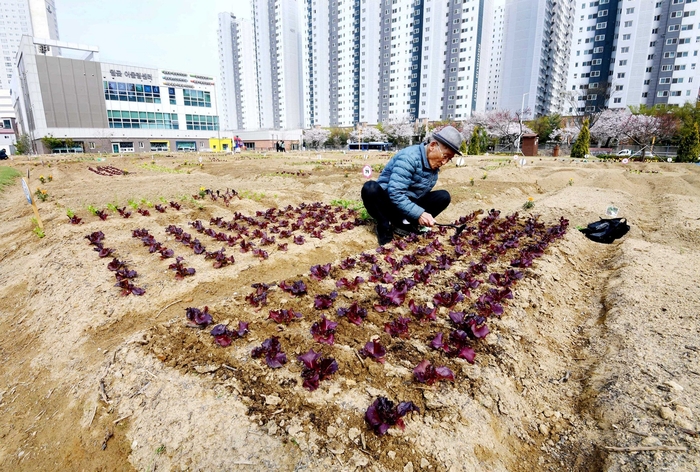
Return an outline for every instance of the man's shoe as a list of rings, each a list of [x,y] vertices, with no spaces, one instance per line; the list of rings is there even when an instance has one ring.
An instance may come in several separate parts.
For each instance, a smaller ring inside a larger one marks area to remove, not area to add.
[[[376,226],[376,231],[379,245],[382,246],[392,241],[393,239],[394,231],[391,226],[384,227],[380,226]]]
[[[420,234],[424,232],[423,227],[416,224],[410,223],[402,223],[404,224],[397,225],[394,231],[398,236],[405,237],[411,234]]]

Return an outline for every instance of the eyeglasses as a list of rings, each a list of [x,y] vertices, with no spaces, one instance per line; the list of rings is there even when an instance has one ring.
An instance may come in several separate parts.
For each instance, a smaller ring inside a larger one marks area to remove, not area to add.
[[[454,153],[453,155],[449,157],[445,157],[445,156],[442,150],[441,145],[438,141],[434,141],[436,142],[441,155],[441,159],[447,163],[449,163],[452,159],[454,157]]]

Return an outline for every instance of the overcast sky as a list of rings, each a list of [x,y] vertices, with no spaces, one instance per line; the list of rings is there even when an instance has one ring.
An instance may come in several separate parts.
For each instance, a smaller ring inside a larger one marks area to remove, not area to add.
[[[100,61],[156,68],[176,70],[218,77],[218,54],[217,39],[218,13],[228,11],[241,18],[251,18],[250,0],[128,0],[108,1],[86,0],[56,0],[56,6],[60,40],[100,47]]]

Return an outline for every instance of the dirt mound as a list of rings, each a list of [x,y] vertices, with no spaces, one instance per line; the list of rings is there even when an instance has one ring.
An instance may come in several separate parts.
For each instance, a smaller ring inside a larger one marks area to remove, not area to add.
[[[377,253],[371,226],[351,224],[357,215],[328,205],[332,200],[358,200],[364,164],[382,165],[386,157],[287,155],[208,158],[202,167],[181,157],[109,159],[106,164],[128,171],[127,175],[103,176],[89,170],[95,162],[52,158],[11,164],[21,171],[31,168],[33,188],[40,174],[52,174],[53,180],[43,186],[51,197],[39,206],[47,231],[43,240],[32,234],[19,186],[7,188],[0,203],[1,281],[0,396],[1,468],[20,470],[60,469],[213,470],[369,469],[374,470],[694,470],[698,467],[697,322],[700,221],[699,169],[691,165],[587,163],[542,158],[520,168],[503,159],[469,158],[466,167],[444,169],[438,185],[451,191],[454,202],[440,220],[447,222],[484,210],[457,240],[450,231],[388,245],[389,253]],[[537,241],[523,233],[535,212],[548,229],[558,226],[560,216],[572,221],[564,238],[553,242],[512,287],[512,299],[504,298],[502,318],[488,314],[489,335],[468,343],[476,352],[474,364],[431,348],[435,335],[455,329],[449,312],[477,313],[479,297],[500,289],[488,275],[505,274],[521,249]],[[378,437],[365,423],[364,412],[378,396],[415,403],[421,410],[404,417],[406,427]],[[575,229],[599,218],[608,205],[618,206],[633,228],[623,240],[607,247],[591,242]],[[312,392],[303,387],[298,356],[311,349],[337,361],[339,370]],[[122,297],[107,264],[114,256],[139,273],[132,281],[147,293]],[[132,232],[142,228],[197,272],[176,281],[171,258],[163,259]],[[404,303],[378,312],[374,276],[389,291],[401,278],[420,282],[406,290]],[[412,370],[424,358],[454,371],[455,382],[416,383]],[[435,321],[418,322],[407,303],[433,306],[440,291],[465,295],[454,307],[439,307]],[[518,211],[514,227],[484,243],[478,224],[492,207],[500,210],[499,224]],[[273,370],[250,352],[271,336],[278,337],[288,362]],[[208,332],[218,323],[235,330],[240,320],[249,323],[249,333],[223,349]],[[316,342],[310,330],[324,315],[338,325],[333,346]],[[206,329],[188,327],[184,309],[207,306],[215,322]],[[383,365],[357,353],[372,338],[388,349]],[[368,313],[359,326],[336,312],[354,302]],[[101,259],[84,236],[102,230],[104,246],[116,251]],[[108,203],[134,213],[125,219],[111,209],[105,222],[87,212],[88,205],[105,210]],[[384,327],[402,316],[411,319],[407,337],[393,337]],[[303,315],[286,325],[269,320],[270,311],[286,309]],[[304,281],[308,292],[300,297],[283,291],[279,282]],[[466,291],[464,274],[486,260],[486,271],[471,274],[482,283]],[[170,228],[174,225],[207,248],[199,255]],[[517,233],[520,241],[492,260],[482,258]],[[238,193],[228,202],[199,194],[201,188]],[[314,296],[338,293],[329,308],[316,309]],[[311,266],[331,264],[329,277],[310,278]],[[216,270],[212,263],[221,248],[234,262]],[[429,263],[444,266],[425,280],[415,273]],[[264,301],[253,307],[254,284],[266,284]],[[335,286],[338,279],[365,279],[356,289]],[[289,224],[290,235],[282,238],[279,225],[270,210]],[[84,219],[81,225],[69,225],[66,207]],[[521,208],[533,196],[534,209]],[[340,268],[349,257],[356,265]]]

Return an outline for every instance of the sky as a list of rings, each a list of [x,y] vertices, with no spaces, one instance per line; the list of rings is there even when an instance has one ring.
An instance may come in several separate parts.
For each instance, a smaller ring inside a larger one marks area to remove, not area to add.
[[[122,0],[110,2],[95,0],[56,0],[56,7],[60,40],[99,47],[99,61],[180,71],[218,77],[218,52],[217,39],[218,13],[228,11],[237,17],[251,19],[250,0]]]

